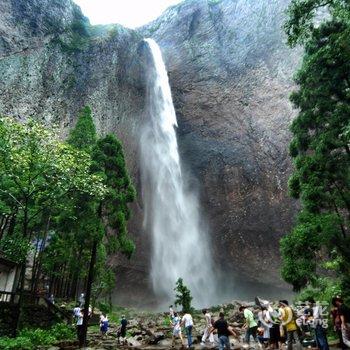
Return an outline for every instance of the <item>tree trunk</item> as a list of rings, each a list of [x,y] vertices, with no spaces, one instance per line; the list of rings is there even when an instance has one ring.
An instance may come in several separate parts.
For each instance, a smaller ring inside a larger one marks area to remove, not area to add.
[[[92,282],[93,284],[94,275],[94,271],[96,260],[98,241],[96,238],[93,243],[90,262],[88,275],[86,293],[85,298],[84,313],[82,331],[82,335],[78,345],[81,347],[85,347],[86,345],[87,331],[89,316],[89,308],[91,296]]]

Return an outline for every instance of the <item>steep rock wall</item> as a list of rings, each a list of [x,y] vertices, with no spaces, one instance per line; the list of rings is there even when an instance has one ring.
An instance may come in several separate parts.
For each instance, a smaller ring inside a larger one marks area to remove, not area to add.
[[[287,97],[293,88],[292,75],[299,62],[300,52],[289,50],[285,45],[281,27],[289,0],[260,1],[248,0],[189,0],[167,10],[159,19],[141,29],[143,35],[153,37],[162,48],[168,70],[179,121],[179,142],[185,163],[197,180],[208,223],[211,227],[213,251],[218,271],[222,271],[229,294],[256,293],[260,290],[266,294],[279,294],[272,290],[276,287],[286,288],[280,278],[279,238],[290,229],[295,211],[295,203],[287,197],[287,181],[291,168],[287,149],[289,139],[288,126],[294,114]]]

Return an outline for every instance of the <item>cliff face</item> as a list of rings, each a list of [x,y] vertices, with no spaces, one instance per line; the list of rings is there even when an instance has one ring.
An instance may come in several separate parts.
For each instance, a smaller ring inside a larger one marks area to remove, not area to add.
[[[61,126],[63,137],[74,124],[77,112],[84,104],[92,107],[99,133],[115,132],[124,144],[129,169],[139,187],[138,144],[138,131],[144,108],[144,92],[142,50],[142,36],[151,36],[159,43],[166,61],[179,123],[178,137],[185,168],[192,175],[190,185],[198,187],[206,220],[210,226],[215,263],[228,287],[238,277],[234,291],[228,290],[229,296],[240,296],[239,286],[254,286],[254,294],[261,282],[276,287],[283,287],[279,277],[279,237],[290,229],[295,206],[287,196],[286,183],[290,169],[287,147],[289,138],[288,125],[294,115],[287,97],[292,87],[291,76],[298,61],[298,53],[285,49],[281,28],[284,10],[290,0],[189,0],[168,10],[156,21],[136,32],[117,26],[91,28],[87,20],[70,0],[1,0],[0,8],[0,114],[23,118],[32,116]],[[132,261],[128,262],[116,256],[112,260],[118,267],[119,284],[115,290],[119,302],[135,303],[148,292],[149,239],[146,233],[142,232],[142,199],[138,198],[130,228],[136,241],[137,253]]]
[[[118,26],[92,27],[76,5],[70,0],[2,0],[0,6],[0,115],[12,116],[19,119],[31,117],[39,118],[48,124],[55,123],[60,125],[63,138],[75,123],[79,109],[86,105],[91,106],[98,132],[102,134],[113,131],[122,140],[126,154],[128,168],[137,184],[138,172],[138,151],[137,132],[144,108],[144,95],[143,68],[138,51],[142,37],[134,31]],[[127,295],[130,284],[137,283],[135,289],[144,292],[147,282],[148,242],[140,232],[142,212],[139,201],[132,206],[134,216],[129,229],[134,235],[138,249],[134,260],[129,262],[119,256],[113,257],[113,263],[119,266],[118,273]]]
[[[289,138],[288,126],[293,116],[292,108],[287,98],[293,86],[291,77],[297,66],[300,54],[290,50],[285,46],[281,27],[289,0],[260,1],[250,0],[200,0],[185,2],[166,11],[161,18],[143,28],[143,33],[152,37],[160,44],[168,69],[179,121],[179,144],[186,164],[198,180],[202,201],[212,233],[212,242],[218,269],[224,272],[225,281],[235,280],[233,292],[239,293],[240,285],[245,290],[255,288],[261,283],[283,287],[279,275],[279,238],[290,229],[296,205],[287,196],[287,181],[291,168],[287,150]],[[245,281],[253,282],[244,287]]]

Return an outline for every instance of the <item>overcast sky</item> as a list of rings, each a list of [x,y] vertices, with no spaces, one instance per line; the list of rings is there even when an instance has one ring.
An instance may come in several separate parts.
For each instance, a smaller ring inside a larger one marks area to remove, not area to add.
[[[81,8],[85,16],[87,16],[92,24],[103,24],[118,23],[130,28],[138,27],[151,21],[159,16],[164,10],[170,6],[181,2],[181,0],[74,0]]]

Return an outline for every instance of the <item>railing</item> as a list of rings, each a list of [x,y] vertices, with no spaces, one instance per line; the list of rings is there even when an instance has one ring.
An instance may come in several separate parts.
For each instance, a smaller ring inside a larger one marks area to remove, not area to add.
[[[24,291],[23,295],[26,304],[36,304],[34,305],[42,304],[46,305],[48,310],[53,313],[60,316],[60,318],[64,319],[67,323],[71,323],[72,319],[72,313],[66,310],[65,310],[54,304],[46,297],[42,294],[38,293],[32,293],[28,291]],[[19,293],[4,291],[0,291],[0,302],[6,302],[14,304],[18,304],[20,294]]]
[[[3,291],[0,290],[0,302],[4,302],[17,303],[19,298],[19,296],[18,294],[13,292]]]

